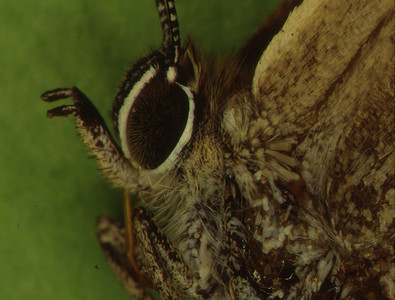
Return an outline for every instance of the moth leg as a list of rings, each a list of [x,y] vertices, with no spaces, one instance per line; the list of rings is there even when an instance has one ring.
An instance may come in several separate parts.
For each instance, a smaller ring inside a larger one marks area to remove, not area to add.
[[[241,300],[246,299],[256,300],[261,299],[266,299],[268,295],[262,290],[250,275],[250,271],[245,262],[250,260],[250,237],[245,225],[241,220],[245,219],[245,215],[246,211],[240,210],[240,207],[245,207],[245,203],[247,200],[243,197],[239,188],[234,183],[229,181],[228,183],[229,189],[228,193],[225,198],[225,226],[226,234],[225,253],[227,253],[226,262],[227,267],[222,275],[228,285],[229,295],[231,299],[237,299]],[[258,265],[258,260],[254,262]]]
[[[190,298],[193,290],[194,282],[193,277],[184,262],[181,256],[166,237],[150,219],[142,207],[138,207],[133,210],[134,231],[138,247],[137,248],[141,253],[142,271],[149,276],[154,286],[160,294],[163,299],[183,299],[187,294]],[[197,297],[196,294],[191,296]]]
[[[112,270],[127,292],[132,299],[145,300],[151,300],[152,298],[145,288],[139,281],[136,275],[132,272],[128,266],[126,251],[125,231],[119,223],[114,222],[105,216],[100,216],[96,222],[96,228],[98,240],[108,262]]]
[[[41,96],[42,100],[48,102],[52,102],[67,98],[73,98],[74,102],[70,105],[62,105],[47,111],[47,116],[51,118],[54,117],[66,117],[70,115],[74,116],[82,139],[89,151],[98,161],[100,166],[115,186],[125,188],[134,189],[137,181],[137,171],[133,168],[128,160],[124,156],[121,150],[112,137],[103,119],[91,102],[77,87],[70,88],[61,88],[45,92]]]
[[[133,231],[133,226],[132,211],[129,193],[125,191],[124,194],[124,214],[125,230],[126,248],[126,252],[127,262],[129,267],[133,272],[138,277],[139,281],[142,285],[152,287],[152,283],[140,272],[140,268],[137,262],[134,251],[135,249],[135,241]]]

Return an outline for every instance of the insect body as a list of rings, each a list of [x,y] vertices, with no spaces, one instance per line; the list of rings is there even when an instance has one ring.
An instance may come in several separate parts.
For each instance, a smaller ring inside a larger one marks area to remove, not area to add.
[[[391,62],[393,68],[393,23],[390,0],[377,3],[357,1],[353,4],[340,5],[336,2],[307,0],[292,14],[280,33],[273,38],[284,22],[289,12],[298,2],[284,2],[268,23],[264,23],[237,56],[208,63],[200,57],[191,40],[181,47],[174,1],[156,0],[164,36],[161,48],[138,61],[127,74],[114,100],[112,116],[120,147],[110,134],[102,118],[87,97],[76,88],[50,90],[41,96],[46,102],[72,97],[74,104],[59,106],[47,112],[50,117],[73,115],[87,147],[114,185],[140,197],[138,205],[133,211],[133,221],[126,223],[126,232],[133,230],[136,241],[134,258],[127,255],[123,230],[105,217],[98,220],[99,240],[115,271],[131,295],[142,298],[149,297],[137,283],[138,267],[164,298],[259,299],[327,298],[394,297],[393,229],[394,189],[392,130],[388,125],[394,120],[389,108],[393,90]],[[367,82],[374,80],[375,89],[359,88],[358,75],[364,70]],[[353,22],[366,13],[369,17],[356,35]]]

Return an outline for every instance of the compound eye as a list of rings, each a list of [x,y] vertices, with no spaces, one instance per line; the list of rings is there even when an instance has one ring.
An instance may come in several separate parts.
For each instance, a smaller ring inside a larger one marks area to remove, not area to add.
[[[154,79],[149,84],[145,86],[135,100],[131,108],[127,119],[126,132],[127,146],[130,158],[135,163],[139,166],[145,169],[156,169],[160,167],[171,167],[187,142],[190,140],[192,133],[194,110],[193,94],[188,88],[175,83],[171,83]]]

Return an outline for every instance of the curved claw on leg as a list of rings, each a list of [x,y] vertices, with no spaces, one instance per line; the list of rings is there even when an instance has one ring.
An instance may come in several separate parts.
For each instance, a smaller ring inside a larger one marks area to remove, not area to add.
[[[59,88],[51,90],[45,92],[41,95],[41,99],[46,102],[52,102],[57,101],[63,99],[70,98],[70,97],[74,99],[74,104],[70,105],[62,105],[54,108],[47,111],[47,115],[49,118],[58,117],[66,117],[73,114],[78,113],[80,105],[77,104],[81,103],[86,102],[86,96],[79,90],[75,87],[71,88]]]

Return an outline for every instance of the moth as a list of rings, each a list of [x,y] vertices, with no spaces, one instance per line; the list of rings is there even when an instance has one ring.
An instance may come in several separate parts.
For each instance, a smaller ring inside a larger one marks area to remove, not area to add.
[[[394,250],[394,85],[394,33],[393,2],[365,0],[352,1],[324,0],[285,1],[233,57],[202,58],[191,39],[181,45],[175,0],[156,0],[163,33],[163,42],[160,48],[135,63],[126,75],[113,101],[112,118],[116,136],[111,135],[99,113],[89,99],[76,87],[51,90],[40,96],[44,101],[51,102],[72,97],[72,104],[58,106],[46,112],[49,117],[74,116],[83,141],[105,174],[115,186],[125,191],[125,228],[105,216],[98,219],[97,230],[100,243],[115,273],[134,299],[150,298],[144,287],[151,286],[165,299],[394,299],[395,277]],[[132,209],[129,199],[130,194],[137,195],[138,202]]]

